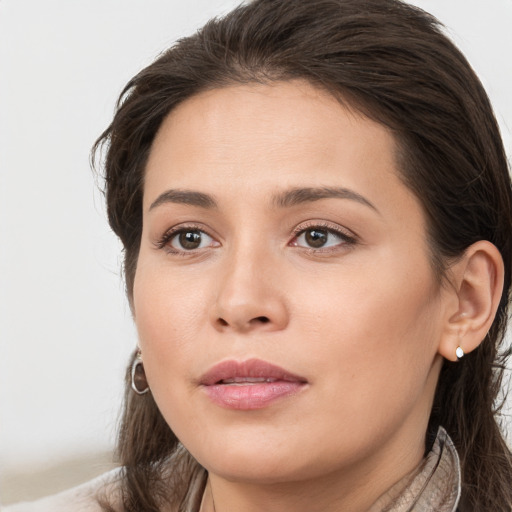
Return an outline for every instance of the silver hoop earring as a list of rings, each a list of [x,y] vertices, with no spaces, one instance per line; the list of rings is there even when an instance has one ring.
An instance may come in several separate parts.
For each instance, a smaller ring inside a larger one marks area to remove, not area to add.
[[[139,351],[132,365],[131,370],[131,385],[132,389],[136,394],[141,395],[146,394],[149,390],[149,385],[148,385],[143,365],[142,357]]]
[[[459,361],[464,358],[465,354],[463,349],[461,348],[463,347],[458,346],[456,349],[456,356]]]

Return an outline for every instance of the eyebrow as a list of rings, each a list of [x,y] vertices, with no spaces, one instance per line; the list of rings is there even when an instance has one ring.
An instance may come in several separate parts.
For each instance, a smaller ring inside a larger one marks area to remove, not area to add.
[[[295,188],[278,194],[274,196],[273,201],[275,205],[281,208],[287,208],[309,202],[332,198],[352,200],[369,207],[378,213],[378,209],[367,199],[363,196],[352,190],[342,187],[309,187],[305,188]]]
[[[276,207],[283,208],[288,208],[305,203],[331,198],[352,200],[369,207],[378,213],[378,209],[368,200],[363,196],[352,190],[342,187],[298,187],[273,195],[272,202]],[[217,208],[217,201],[210,195],[205,193],[194,191],[174,189],[170,189],[159,195],[155,201],[149,206],[150,211],[158,206],[169,203],[182,204],[200,207],[206,209],[212,209]]]
[[[151,210],[163,204],[170,203],[184,204],[209,209],[217,208],[217,204],[213,197],[207,194],[195,191],[181,190],[168,190],[163,193],[150,205],[149,210]]]

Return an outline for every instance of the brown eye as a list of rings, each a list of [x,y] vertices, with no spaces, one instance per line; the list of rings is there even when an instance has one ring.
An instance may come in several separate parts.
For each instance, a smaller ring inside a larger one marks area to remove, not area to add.
[[[203,248],[212,245],[213,239],[201,230],[191,229],[186,229],[175,234],[171,240],[170,244],[174,249],[181,250],[190,251]]]
[[[305,231],[304,235],[305,241],[310,247],[317,248],[321,248],[327,243],[328,239],[328,231],[324,230],[316,229],[310,229]]]
[[[190,231],[186,232],[183,232],[178,235],[179,242],[183,248],[189,250],[196,249],[200,246],[201,242],[201,236],[200,232],[196,231]]]

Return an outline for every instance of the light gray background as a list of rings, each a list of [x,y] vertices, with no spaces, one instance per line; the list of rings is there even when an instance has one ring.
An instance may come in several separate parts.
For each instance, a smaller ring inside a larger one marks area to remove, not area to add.
[[[107,227],[101,196],[96,190],[88,161],[89,147],[109,122],[117,95],[127,80],[178,37],[189,34],[213,15],[226,12],[239,2],[232,0],[0,0],[0,459],[3,470],[43,467],[65,457],[111,448],[121,396],[121,384],[125,362],[136,341],[120,275],[120,247]],[[512,0],[417,0],[413,2],[438,16],[477,70],[495,106],[509,156],[511,152],[512,100],[510,92],[512,84]]]

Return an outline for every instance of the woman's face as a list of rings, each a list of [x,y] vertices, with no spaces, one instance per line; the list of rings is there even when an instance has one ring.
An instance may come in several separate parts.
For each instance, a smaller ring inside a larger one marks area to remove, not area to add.
[[[437,348],[442,333],[445,292],[436,285],[429,259],[424,218],[420,204],[398,177],[394,139],[386,128],[345,108],[329,95],[301,82],[232,86],[199,94],[178,106],[163,123],[151,150],[145,179],[143,232],[134,288],[134,311],[146,373],[154,397],[169,426],[200,463],[213,473],[234,480],[265,482],[309,479],[328,474],[366,474],[394,460],[404,460],[403,468],[417,463],[424,451],[424,436],[440,364]]]

